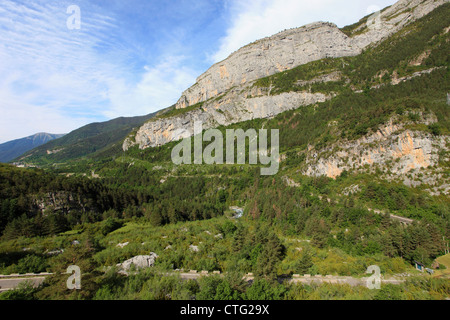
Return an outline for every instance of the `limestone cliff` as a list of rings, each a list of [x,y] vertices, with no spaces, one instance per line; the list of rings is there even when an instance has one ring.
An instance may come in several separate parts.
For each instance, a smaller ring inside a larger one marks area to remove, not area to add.
[[[175,108],[184,108],[220,95],[235,86],[299,66],[309,62],[326,58],[337,58],[347,56],[357,55],[366,47],[388,37],[410,23],[422,17],[447,1],[443,0],[402,0],[378,14],[373,15],[355,31],[354,36],[348,38],[335,24],[324,22],[318,22],[294,29],[281,32],[273,36],[259,40],[242,48],[230,55],[227,59],[214,65],[197,79],[197,83],[184,92]]]
[[[206,72],[199,77],[196,84],[184,92],[175,108],[184,108],[220,95],[233,87],[238,86],[254,80],[281,72],[309,62],[329,57],[334,58],[360,54],[360,48],[352,46],[351,39],[341,32],[337,26],[331,23],[319,22],[299,28],[285,31],[273,36],[259,40],[242,48],[231,55],[225,60],[214,65]]]
[[[443,150],[447,155],[450,141],[449,136],[434,136],[430,133],[407,128],[412,123],[403,123],[394,118],[376,132],[354,141],[342,141],[322,150],[315,150],[311,148],[307,153],[306,164],[303,173],[310,176],[327,176],[331,178],[336,178],[344,171],[373,171],[384,175],[386,179],[399,179],[409,186],[416,186],[424,183],[432,186],[437,185],[444,188],[442,192],[448,192],[448,181],[445,181],[442,171],[438,166],[439,162],[450,160],[446,158],[442,160]],[[421,122],[427,126],[437,121],[435,117],[428,117]]]
[[[175,141],[192,136],[194,131],[194,122],[201,121],[204,129],[213,128],[222,125],[227,125],[257,118],[263,118],[272,117],[280,113],[297,108],[302,105],[308,105],[319,102],[325,101],[332,97],[321,93],[310,93],[306,92],[294,93],[286,93],[275,96],[256,96],[249,98],[233,91],[221,99],[207,103],[195,110],[190,111],[180,116],[169,118],[164,118],[149,122],[142,126],[135,135],[135,143],[128,138],[124,144],[124,148],[136,144],[143,148],[160,146],[170,142]]]

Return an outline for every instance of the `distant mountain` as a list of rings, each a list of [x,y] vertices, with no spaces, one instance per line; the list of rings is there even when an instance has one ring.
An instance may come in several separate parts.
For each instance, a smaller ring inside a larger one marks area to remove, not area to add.
[[[20,156],[26,152],[31,150],[44,144],[55,139],[61,138],[65,135],[63,134],[36,133],[37,134],[27,137],[7,142],[0,145],[0,161],[5,163],[10,161]]]
[[[107,154],[108,150],[115,149],[120,150],[123,141],[130,132],[152,118],[157,113],[134,117],[122,117],[105,122],[89,124],[71,132],[60,139],[52,141],[44,145],[42,145],[28,152],[16,160],[18,162],[37,165],[43,165],[57,162],[59,163],[86,157],[92,157],[96,155],[103,155]]]

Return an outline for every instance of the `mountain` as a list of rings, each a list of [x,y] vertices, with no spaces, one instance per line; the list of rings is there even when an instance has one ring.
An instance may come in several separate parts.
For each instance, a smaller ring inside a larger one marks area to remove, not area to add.
[[[26,153],[15,161],[17,162],[38,165],[43,165],[57,163],[61,163],[86,157],[92,157],[101,155],[105,155],[109,152],[115,153],[119,150],[124,138],[128,135],[130,131],[152,118],[156,113],[143,116],[133,117],[122,117],[105,122],[95,123],[89,124],[71,132],[63,137],[36,148]]]
[[[401,1],[382,11],[377,18],[379,25],[375,28],[367,25],[368,16],[356,24],[342,29],[328,23],[318,23],[280,33],[242,48],[198,78],[197,84],[186,91],[176,106],[170,111],[145,123],[136,133],[132,133],[124,142],[123,149],[128,150],[136,146],[143,150],[162,146],[193,134],[194,121],[202,121],[203,129],[225,127],[239,123],[251,122],[258,127],[258,119],[264,120],[265,128],[280,128],[284,147],[293,146],[300,150],[294,156],[306,160],[298,170],[306,175],[336,178],[346,171],[389,169],[389,179],[400,179],[410,187],[430,183],[446,193],[448,177],[435,168],[445,161],[448,150],[448,107],[446,103],[447,93],[450,89],[448,80],[449,4],[444,1]],[[316,124],[313,129],[305,119]],[[297,137],[300,144],[293,143],[293,137]],[[293,120],[285,121],[288,113]],[[426,170],[421,173],[412,173],[416,170]],[[310,128],[309,132],[299,127]],[[198,87],[202,95],[196,94]],[[289,66],[283,63],[291,60]]]
[[[259,79],[316,63],[319,67],[308,74],[300,75],[298,81],[335,81],[340,79],[333,66],[320,69],[320,66],[325,59],[335,61],[339,58],[357,56],[370,47],[377,45],[448,1],[442,0],[402,0],[384,10],[375,18],[366,17],[356,24],[340,30],[336,25],[326,22],[319,22],[295,29],[287,30],[273,36],[259,40],[240,49],[223,61],[216,64],[198,78],[196,83],[184,92],[176,105],[172,116],[168,114],[161,119],[156,118],[142,126],[133,139],[125,141],[124,150],[135,144],[142,148],[159,146],[186,136],[193,132],[194,119],[201,120],[205,129],[250,120],[256,118],[269,118],[286,111],[332,99],[335,92],[318,92],[312,93],[305,90],[299,92],[287,91],[277,95],[270,95],[273,91],[272,84],[268,82],[266,90],[257,84]],[[318,80],[317,76],[326,77]]]
[[[39,299],[234,299],[351,299],[378,300],[401,299],[449,299],[448,270],[437,265],[448,252],[450,233],[450,111],[448,97],[450,90],[450,3],[443,1],[402,1],[341,30],[328,23],[318,23],[284,32],[244,47],[200,77],[197,85],[187,90],[177,104],[158,113],[134,120],[123,118],[100,124],[91,124],[29,152],[21,161],[39,164],[46,168],[18,168],[5,164],[0,166],[0,231],[3,257],[0,266],[1,275],[45,271],[62,275],[49,278],[44,286],[15,295],[16,291],[5,297]],[[195,120],[202,120],[205,128],[215,128],[223,134],[229,129],[279,130],[279,166],[277,173],[270,176],[261,175],[261,164],[174,164],[171,156],[181,137],[190,137]],[[148,254],[157,257],[155,270],[117,278],[113,267],[131,259],[141,259]],[[90,275],[85,280],[87,291],[66,291],[67,278],[61,273],[75,261]],[[378,267],[384,282],[378,291],[367,287],[367,266]],[[202,277],[197,283],[182,281],[183,269]],[[254,276],[254,282],[240,281],[240,275]],[[414,269],[419,264],[425,266],[430,275]],[[335,279],[347,279],[353,286],[344,286]],[[364,285],[355,288],[356,280]]]
[[[20,156],[26,152],[31,150],[44,144],[52,140],[60,138],[64,136],[64,134],[55,134],[43,133],[39,133],[25,138],[18,139],[1,144],[0,145],[0,162],[6,163]]]

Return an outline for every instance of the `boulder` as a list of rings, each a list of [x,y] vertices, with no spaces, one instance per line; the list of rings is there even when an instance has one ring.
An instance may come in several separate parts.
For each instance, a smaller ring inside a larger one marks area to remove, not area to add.
[[[121,263],[116,265],[123,272],[129,271],[132,265],[137,269],[148,268],[153,266],[158,256],[156,253],[151,252],[150,255],[144,255],[136,256]]]

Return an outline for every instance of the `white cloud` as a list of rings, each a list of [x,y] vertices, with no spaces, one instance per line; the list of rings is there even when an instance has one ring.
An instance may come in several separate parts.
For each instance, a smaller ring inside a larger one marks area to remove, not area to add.
[[[93,49],[101,40],[96,36],[111,27],[111,18],[102,16],[101,22],[91,23],[90,18],[85,18],[82,31],[72,32],[66,28],[66,6],[62,3],[55,5],[34,3],[25,5],[7,0],[2,0],[0,14],[0,74],[5,75],[0,80],[0,141],[5,141],[42,131],[49,132],[66,133],[88,122],[96,110],[86,110],[87,103],[94,106],[101,101],[98,94],[104,78],[112,75],[112,66],[100,59]]]
[[[139,114],[143,115],[148,113],[157,111],[175,104],[183,91],[190,85],[194,84],[196,77],[196,72],[183,66],[184,57],[166,57],[164,61],[153,67],[145,66],[145,71],[137,84],[128,84],[122,79],[111,79],[109,82],[109,89],[107,96],[111,103],[111,108],[105,112],[105,116],[112,117],[120,115],[125,116],[129,116]]]
[[[392,0],[282,0],[255,0],[251,1],[243,0],[233,0],[229,2],[231,21],[225,37],[221,40],[219,49],[211,57],[214,62],[219,62],[241,47],[254,41],[277,33],[286,29],[294,28],[318,21],[327,21],[335,23],[340,27],[356,22],[368,13],[367,9],[375,7],[383,8],[396,2]]]
[[[100,9],[87,1],[80,1],[81,15],[81,30],[69,30],[66,23],[68,18],[67,9],[71,2],[26,1],[22,4],[9,0],[2,0],[0,4],[0,74],[4,75],[0,79],[0,143],[39,132],[66,133],[91,122],[107,120],[115,117],[144,115],[167,107],[176,102],[182,91],[195,82],[196,72],[182,66],[183,57],[165,58],[163,62],[136,70],[136,65],[133,66],[137,42],[130,44],[116,25],[115,18],[104,14],[108,10]]]

